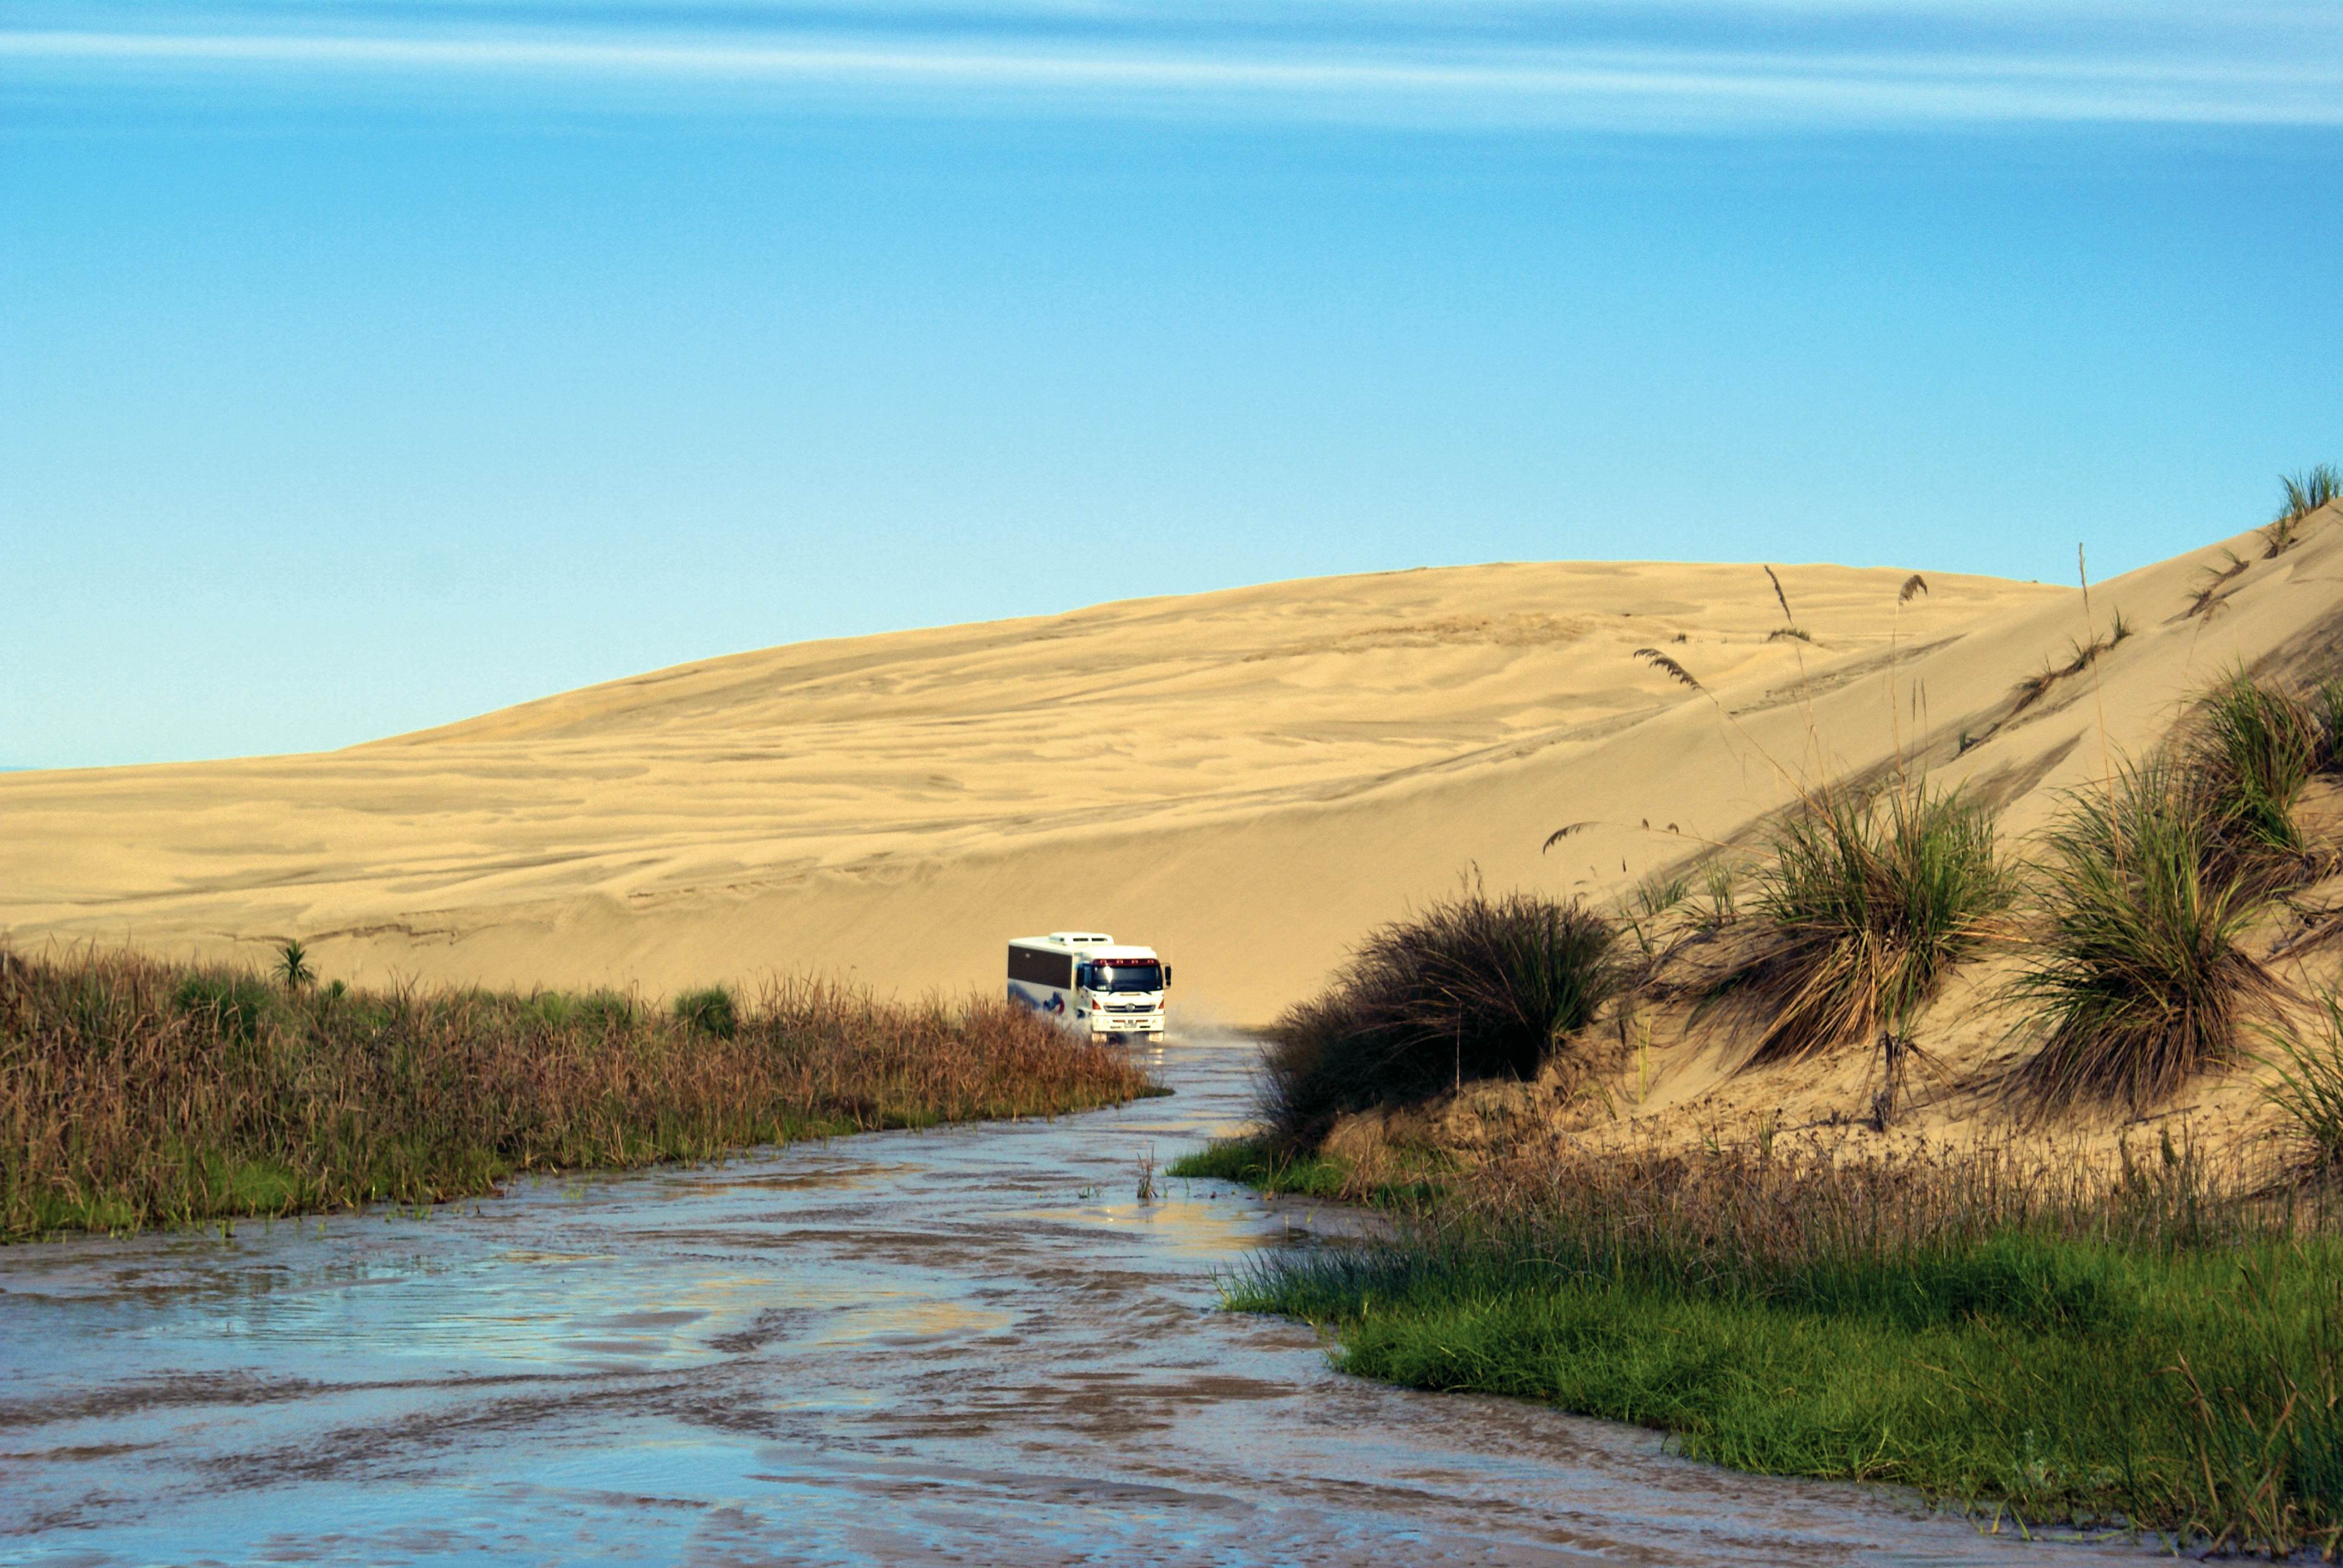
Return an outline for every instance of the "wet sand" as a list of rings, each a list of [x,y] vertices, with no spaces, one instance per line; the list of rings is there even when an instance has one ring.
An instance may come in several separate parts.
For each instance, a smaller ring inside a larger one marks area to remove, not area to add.
[[[1884,1491],[1743,1477],[1665,1455],[1656,1435],[1487,1398],[1415,1394],[1337,1376],[1306,1327],[1215,1312],[1213,1277],[1261,1245],[1302,1244],[1352,1223],[1342,1212],[1271,1201],[1214,1183],[1168,1182],[1155,1203],[1136,1201],[1138,1158],[1168,1159],[1242,1118],[1251,1048],[1212,1040],[1172,1045],[1161,1060],[1177,1097],[1060,1121],[856,1138],[699,1169],[518,1184],[508,1195],[420,1215],[375,1211],[212,1232],[43,1243],[0,1252],[0,1560],[12,1563],[2102,1563],[2148,1556],[2145,1544],[2019,1543]]]

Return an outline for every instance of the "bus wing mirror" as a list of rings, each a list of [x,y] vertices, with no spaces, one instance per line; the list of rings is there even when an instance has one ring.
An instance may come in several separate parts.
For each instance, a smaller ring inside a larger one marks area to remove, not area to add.
[[[1163,985],[1166,990],[1170,989],[1172,978],[1172,967],[1167,964],[1162,968]]]

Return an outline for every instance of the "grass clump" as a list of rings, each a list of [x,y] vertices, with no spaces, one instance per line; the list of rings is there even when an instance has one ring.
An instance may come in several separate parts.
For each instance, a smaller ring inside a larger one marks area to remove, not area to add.
[[[2343,773],[2343,679],[2330,679],[2319,683],[2311,693],[2309,702],[2318,728],[2318,750],[2314,770],[2321,774]]]
[[[516,1172],[694,1161],[799,1137],[981,1118],[1051,1114],[1128,1100],[1153,1087],[1127,1053],[1081,1040],[997,998],[900,1005],[819,980],[776,981],[719,1033],[704,1007],[689,1018],[640,1009],[615,992],[580,998],[466,990],[281,990],[239,970],[176,968],[137,956],[89,954],[58,960],[0,955],[0,1240],[335,1208],[377,1199],[417,1203],[488,1191]]]
[[[2020,1071],[2020,1081],[2047,1106],[2097,1100],[2139,1111],[2167,1099],[2197,1072],[2234,1060],[2242,1024],[2278,996],[2277,980],[2240,944],[2278,894],[2314,878],[2331,859],[2310,842],[2298,812],[2313,775],[2335,768],[2337,728],[2343,723],[2343,689],[2323,688],[2306,699],[2237,672],[2199,697],[2180,736],[2157,758],[2121,769],[2105,789],[2075,792],[2047,838],[2049,859],[2040,877],[2038,940],[2015,989],[2046,1040]]]
[[[1327,993],[1290,1010],[1272,1029],[1265,1056],[1264,1107],[1274,1146],[1288,1153],[1314,1148],[1340,1115],[1377,1106],[1420,1101],[1467,1079],[1534,1076],[1564,1039],[1583,1028],[1625,981],[1612,923],[1584,906],[1516,894],[1493,900],[1476,890],[1436,903],[1417,917],[1373,932]]]
[[[1223,1288],[1229,1306],[1302,1316],[1332,1331],[1344,1371],[1416,1387],[1512,1395],[1663,1429],[1687,1455],[1762,1473],[1894,1483],[2041,1523],[2124,1524],[2234,1549],[2336,1551],[2343,1531],[2343,1240],[2309,1198],[2255,1202],[2237,1195],[2257,1183],[2216,1174],[2185,1151],[2107,1169],[2003,1151],[1854,1162],[1822,1146],[1797,1153],[1728,1148],[1683,1155],[1648,1151],[1527,1162],[1485,1174],[1476,1191],[1403,1217],[1387,1241],[1265,1254]]]
[[[2199,586],[2186,614],[2189,617],[2208,616],[2226,602],[2220,590],[2233,579],[2247,570],[2252,563],[2231,551],[2224,550],[2225,563],[2218,567],[2206,567],[2200,570]]]
[[[2313,513],[2343,498],[2343,471],[2331,465],[2320,464],[2296,475],[2279,477],[2284,497],[2279,509],[2272,522],[2260,530],[2266,547],[2265,558],[2273,558],[2300,541],[2303,526]]]
[[[2277,1035],[2277,1058],[2270,1062],[2278,1081],[2267,1091],[2269,1100],[2286,1113],[2308,1156],[2311,1168],[2330,1180],[2343,1176],[2343,996],[2329,989],[2319,997],[2322,1010],[2318,1039],[2307,1041],[2290,1030]]]
[[[672,1007],[677,1020],[691,1030],[724,1040],[736,1037],[739,1026],[737,1000],[729,990],[719,985],[686,991],[677,997]]]
[[[1176,1158],[1167,1170],[1172,1178],[1226,1181],[1269,1193],[1300,1195],[1331,1200],[1343,1197],[1350,1190],[1350,1174],[1343,1163],[1322,1154],[1281,1152],[1262,1138],[1232,1138],[1214,1141],[1202,1150]]]
[[[1886,1030],[1900,1033],[1957,964],[1976,950],[2012,900],[2015,885],[1998,855],[1990,815],[1961,793],[1935,791],[1924,785],[1895,788],[1883,797],[1862,800],[1841,789],[1810,796],[1784,825],[1773,843],[1771,862],[1758,873],[1752,949],[1725,983],[1754,1000],[1766,1018],[1750,1059],[1753,1064],[1797,1060]]]
[[[2065,815],[2047,835],[2048,861],[2040,878],[2041,928],[2013,990],[2046,1039],[2018,1070],[2018,1083],[2046,1107],[2096,1100],[2140,1110],[2162,1101],[2198,1071],[2234,1059],[2240,1023],[2276,992],[2273,978],[2239,945],[2242,935],[2268,905],[2268,893],[2222,850],[2222,821],[2201,782],[2185,765],[2161,758],[2122,769],[2106,788],[2070,794]]]
[[[2267,886],[2285,886],[2306,879],[2313,868],[2308,842],[2296,816],[2300,798],[2330,747],[2327,717],[2318,707],[2238,673],[2220,682],[2197,701],[2193,737],[2183,752],[2185,787],[2201,798],[2195,805],[2207,817],[2207,853],[2213,870]]]
[[[574,999],[565,999],[563,1008],[568,1018],[579,1024],[606,1032],[631,1030],[638,1024],[640,1010],[635,998],[628,993],[600,989]]]
[[[1664,956],[1668,933],[1682,923],[1674,918],[1692,896],[1692,883],[1688,873],[1653,874],[1641,879],[1618,906],[1619,919],[1646,962],[1656,963]]]
[[[2119,609],[2114,614],[2108,633],[2092,637],[2087,642],[2069,638],[2069,658],[2063,666],[2046,659],[2043,669],[2020,680],[2015,688],[2015,701],[2009,717],[2015,718],[2041,701],[2062,682],[2087,671],[2100,659],[2134,635],[2134,628]],[[1960,749],[1969,749],[1966,742]]]
[[[256,1040],[264,1020],[283,1012],[272,990],[256,979],[238,972],[199,972],[187,975],[172,989],[172,1006],[176,1014],[221,1040],[249,1044]],[[75,1018],[85,1025],[96,1021],[107,998],[101,984],[77,988]]]

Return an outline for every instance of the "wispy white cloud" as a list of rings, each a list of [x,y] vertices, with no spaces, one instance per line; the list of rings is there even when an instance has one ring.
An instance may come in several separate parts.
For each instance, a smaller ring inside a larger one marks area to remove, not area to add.
[[[120,25],[121,12],[49,12],[45,25],[0,29],[0,56],[24,73],[175,78],[195,88],[256,75],[327,91],[351,77],[536,84],[589,94],[627,84],[686,105],[718,88],[724,106],[802,107],[813,101],[1024,106],[1104,116],[1131,112],[1323,117],[1413,123],[1495,122],[1643,129],[2085,122],[2326,126],[2343,125],[2343,15],[2282,4],[2243,9],[2212,30],[2187,9],[2150,0],[2120,8],[2085,0],[2029,6],[2021,31],[2006,6],[1879,0],[1747,0],[1736,5],[1661,4],[1463,5],[1371,0],[1269,1],[1242,9],[1199,2],[1140,9],[1069,0],[811,5],[678,3],[542,5],[458,0],[429,6],[352,5],[178,11],[172,27]]]

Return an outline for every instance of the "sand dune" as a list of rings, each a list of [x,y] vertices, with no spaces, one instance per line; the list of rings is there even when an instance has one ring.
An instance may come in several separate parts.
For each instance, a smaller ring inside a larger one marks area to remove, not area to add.
[[[0,923],[19,948],[64,938],[220,954],[300,936],[327,975],[672,988],[793,967],[844,970],[896,992],[994,982],[1001,940],[1021,930],[1084,924],[1159,945],[1175,962],[1189,1015],[1255,1022],[1315,986],[1363,930],[1479,870],[1488,884],[1606,895],[1715,841],[1748,838],[1802,778],[1907,759],[1992,790],[2020,833],[2112,754],[2150,743],[2185,693],[2224,667],[2333,652],[2343,603],[2343,534],[2326,513],[2303,546],[2230,578],[2209,612],[2187,615],[2217,547],[2095,588],[2088,618],[2077,588],[1930,574],[1927,592],[1898,603],[1907,569],[1780,568],[1801,641],[1757,566],[1511,564],[1322,579],[1106,605],[1063,616],[804,644],[687,665],[331,754],[0,777]],[[2016,711],[2018,682],[2108,628],[2119,609],[2134,633],[2094,668]],[[1702,682],[1692,689],[1636,654],[1659,648]],[[1592,824],[1542,852],[1551,829]]]

